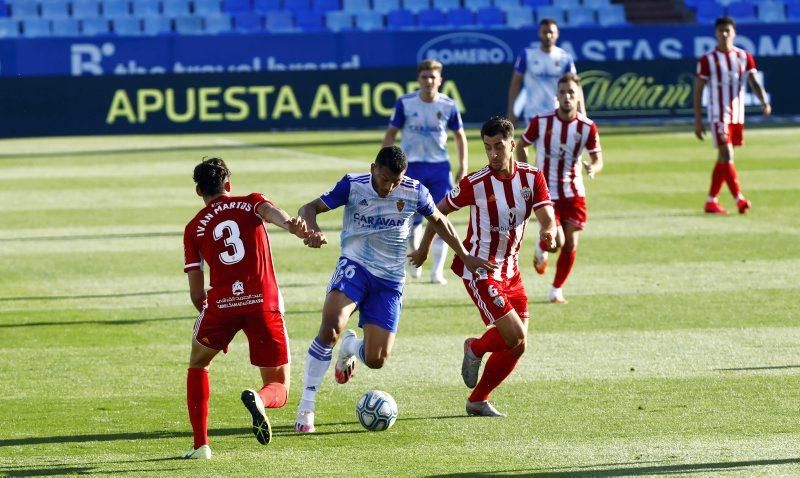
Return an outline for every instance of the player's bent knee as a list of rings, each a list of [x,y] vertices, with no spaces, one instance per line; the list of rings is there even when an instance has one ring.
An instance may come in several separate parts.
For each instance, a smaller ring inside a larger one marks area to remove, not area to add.
[[[367,357],[365,363],[369,369],[381,369],[387,361],[389,357],[381,357],[371,358]]]
[[[523,339],[518,345],[510,349],[511,353],[517,357],[521,357],[524,353],[526,349],[526,340]]]

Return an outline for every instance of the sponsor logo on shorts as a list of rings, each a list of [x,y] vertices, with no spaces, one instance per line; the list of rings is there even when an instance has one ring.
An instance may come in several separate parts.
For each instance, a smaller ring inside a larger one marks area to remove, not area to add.
[[[460,193],[460,187],[461,186],[457,185],[451,190],[450,194],[451,198],[456,198]]]
[[[494,298],[499,296],[499,292],[495,286],[492,285],[488,287],[488,293],[490,297]]]
[[[505,300],[503,299],[504,298],[499,296],[493,299],[493,303],[498,307],[504,307],[505,303]]]

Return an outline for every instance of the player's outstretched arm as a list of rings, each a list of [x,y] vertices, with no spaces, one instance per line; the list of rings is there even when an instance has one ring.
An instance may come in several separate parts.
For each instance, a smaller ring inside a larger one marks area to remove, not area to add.
[[[187,274],[189,285],[189,290],[190,298],[193,304],[198,311],[198,312],[202,312],[206,302],[206,291],[204,287],[204,272],[201,270],[189,270]]]
[[[279,227],[300,238],[304,239],[308,237],[312,234],[304,220],[300,217],[291,217],[283,210],[273,204],[268,202],[264,202],[258,205],[257,212],[262,219]]]
[[[459,168],[456,174],[455,180],[457,185],[466,175],[468,167],[468,151],[466,134],[463,128],[454,132],[454,137],[459,164]]]
[[[556,223],[553,206],[547,205],[536,210],[535,214],[540,225],[539,238],[540,241],[548,245],[548,250],[556,248]]]
[[[448,245],[462,261],[467,269],[474,273],[480,268],[490,272],[495,270],[498,265],[494,262],[470,255],[461,242],[459,237],[454,227],[445,214],[437,209],[435,209],[433,214],[425,218],[429,221],[429,227],[425,230],[432,228]]]
[[[395,143],[397,134],[399,129],[394,126],[390,125],[387,129],[383,140],[382,147],[392,146]]]
[[[696,76],[695,81],[693,97],[694,121],[694,131],[697,138],[703,140],[705,129],[702,120],[702,92],[706,85],[706,80]]]
[[[762,113],[766,116],[770,116],[772,111],[770,103],[767,100],[767,95],[765,90],[755,74],[750,74],[748,77],[748,83],[751,88],[758,98],[762,106]]]
[[[523,76],[521,74],[515,71],[512,75],[509,86],[507,109],[507,117],[512,123],[516,125],[517,119],[514,109],[514,105],[521,89]]]
[[[330,209],[319,197],[301,207],[298,212],[298,216],[303,219],[310,233],[310,235],[304,239],[304,243],[311,248],[319,248],[323,245],[328,243],[324,234],[321,230],[317,222],[317,215],[330,210]]]

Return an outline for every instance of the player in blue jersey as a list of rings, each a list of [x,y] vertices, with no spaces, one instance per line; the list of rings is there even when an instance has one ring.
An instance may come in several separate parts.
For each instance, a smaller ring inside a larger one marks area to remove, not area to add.
[[[509,87],[507,115],[511,122],[516,124],[518,119],[525,123],[539,113],[550,113],[557,108],[556,96],[557,82],[565,73],[576,73],[576,67],[572,56],[566,51],[555,45],[559,37],[559,29],[556,21],[550,18],[545,18],[540,21],[538,34],[540,42],[538,47],[524,48],[517,56]],[[578,109],[579,113],[586,114],[582,91],[580,91]]]
[[[352,375],[357,360],[374,369],[381,368],[390,356],[399,321],[405,275],[406,246],[413,215],[417,213],[425,217],[472,272],[482,268],[492,272],[496,267],[494,262],[470,256],[461,243],[452,224],[436,207],[428,190],[418,181],[404,176],[408,163],[402,148],[395,146],[381,148],[368,174],[346,174],[330,191],[302,207],[299,213],[313,233],[304,243],[312,247],[319,247],[328,242],[316,222],[319,214],[344,205],[343,224],[341,235],[341,254],[329,285],[322,312],[322,320],[318,335],[310,345],[306,359],[302,394],[294,431],[305,433],[314,432],[316,394],[332,360],[332,350],[341,335],[342,339],[335,367],[335,378],[338,383],[346,383]],[[359,309],[359,325],[363,330],[364,338],[360,340],[352,329],[344,332],[349,316]]]
[[[438,91],[442,83],[442,63],[429,59],[422,62],[417,66],[419,91],[399,97],[384,138],[383,146],[394,145],[398,131],[402,131],[401,145],[407,156],[409,165],[406,175],[421,182],[429,191],[436,204],[452,189],[452,178],[447,145],[448,129],[453,131],[459,165],[456,175],[456,183],[466,175],[468,159],[466,137],[461,117],[455,101]],[[431,283],[446,284],[443,272],[447,253],[447,247],[441,238],[437,237],[432,247],[432,260]],[[409,244],[411,250],[416,250],[422,237],[421,216],[417,214],[414,218]],[[421,277],[421,268],[412,268],[411,275],[415,278]]]

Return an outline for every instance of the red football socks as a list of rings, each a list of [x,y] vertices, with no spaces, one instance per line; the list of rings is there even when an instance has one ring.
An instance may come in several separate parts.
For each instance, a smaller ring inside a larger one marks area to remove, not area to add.
[[[492,353],[487,361],[480,379],[476,386],[469,397],[469,401],[473,402],[487,400],[492,391],[504,381],[516,367],[520,357],[513,349],[506,349],[502,351]]]
[[[284,384],[276,382],[265,384],[258,392],[258,393],[264,404],[265,408],[280,408],[284,406],[288,397],[288,392]]]
[[[497,352],[505,350],[508,347],[496,327],[491,327],[486,330],[482,336],[471,343],[471,349],[476,357],[480,357],[489,352]]]
[[[194,438],[194,448],[196,449],[205,444],[208,444],[208,421],[210,388],[209,375],[207,370],[203,368],[189,368],[187,376],[187,405]]]
[[[561,253],[559,255],[556,266],[556,272],[553,284],[552,285],[556,288],[561,288],[566,281],[570,273],[575,261],[577,251],[573,249],[571,250],[562,249]]]
[[[711,184],[709,191],[709,197],[715,198],[719,195],[722,185],[726,178],[728,173],[728,163],[723,163],[717,162],[712,172]]]
[[[725,170],[725,180],[732,195],[738,200],[741,191],[737,172],[733,162],[727,162],[729,163],[724,163],[726,167]]]

